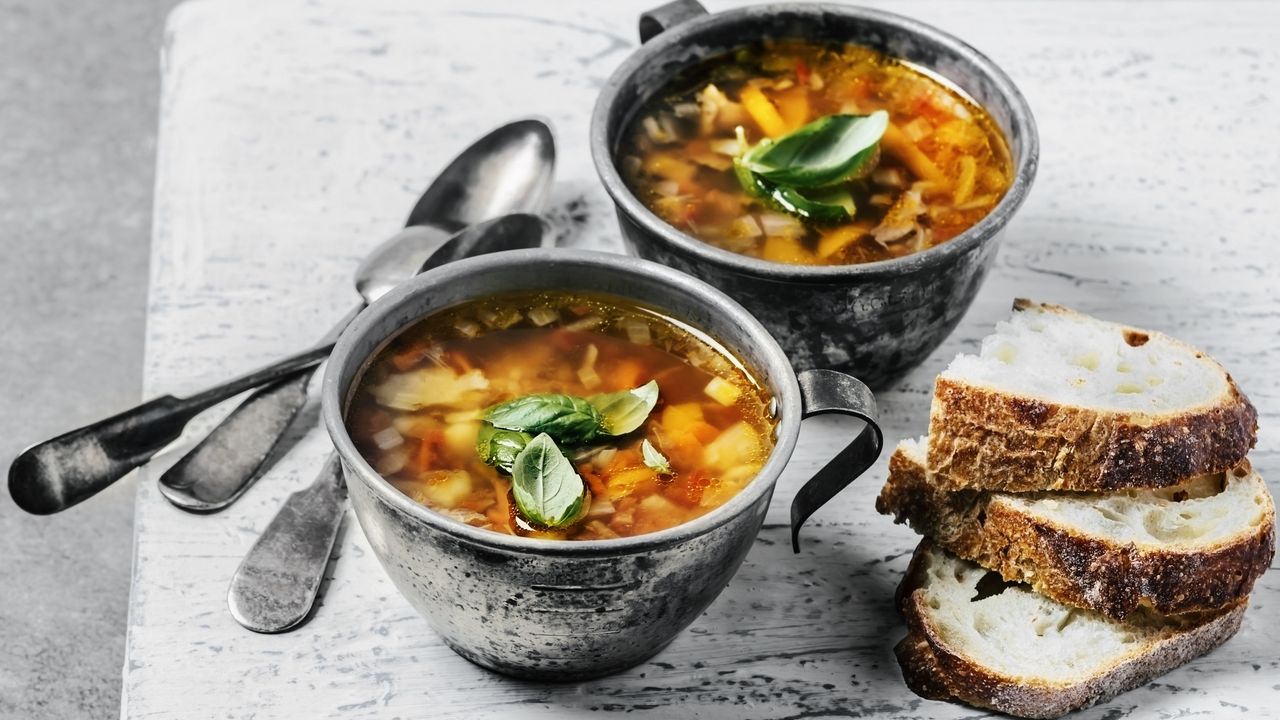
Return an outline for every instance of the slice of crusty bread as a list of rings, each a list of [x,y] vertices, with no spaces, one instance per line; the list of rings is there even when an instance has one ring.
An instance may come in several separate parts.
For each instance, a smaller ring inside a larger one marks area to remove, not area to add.
[[[879,512],[892,515],[951,552],[997,572],[1006,580],[1028,582],[1036,591],[1065,604],[1093,610],[1121,619],[1144,606],[1166,614],[1219,609],[1245,598],[1274,555],[1275,507],[1264,480],[1245,462],[1225,473],[1202,476],[1177,486],[1106,493],[1008,493],[988,491],[945,491],[926,468],[926,440],[902,441],[889,461],[890,475],[875,504]]]
[[[1067,607],[1018,584],[1003,585],[995,574],[936,548],[925,539],[917,549],[899,592],[899,605],[907,622],[908,634],[894,649],[907,683],[915,693],[934,699],[954,700],[1027,718],[1053,718],[1130,690],[1222,644],[1239,629],[1247,601],[1242,601],[1220,612],[1163,617],[1143,610],[1122,622],[1089,611]]]
[[[1054,490],[1098,491],[1175,485],[1193,476],[1228,470],[1240,462],[1256,442],[1257,412],[1222,367],[1197,349],[1164,335],[1091,318],[1061,307],[1017,300],[1010,320],[998,324],[995,333],[985,338],[979,355],[959,355],[936,380],[930,422],[929,468],[952,487],[1015,491]]]

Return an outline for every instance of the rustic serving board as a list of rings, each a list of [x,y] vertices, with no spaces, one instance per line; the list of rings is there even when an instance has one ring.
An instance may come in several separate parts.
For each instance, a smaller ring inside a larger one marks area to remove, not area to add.
[[[542,2],[380,0],[342,5],[324,0],[199,0],[176,11],[167,32],[146,361],[146,394],[186,393],[300,347],[318,337],[355,299],[348,280],[360,256],[397,227],[420,188],[467,142],[500,122],[530,114],[550,118],[561,153],[552,211],[567,245],[619,250],[612,208],[594,176],[584,138],[597,87],[636,44],[635,18],[650,2]],[[976,717],[973,709],[922,700],[905,689],[891,651],[903,631],[890,599],[916,538],[872,511],[884,463],[816,517],[800,556],[790,554],[784,526],[790,493],[831,454],[847,427],[837,420],[808,422],[756,547],[722,597],[663,653],[630,673],[580,685],[542,685],[509,680],[471,666],[446,649],[385,578],[353,518],[349,518],[321,605],[309,625],[291,634],[261,637],[240,629],[226,612],[225,593],[234,568],[287,494],[310,482],[328,445],[313,426],[265,479],[222,515],[192,516],[170,507],[154,488],[162,463],[142,472],[137,505],[136,552],[121,714],[128,718],[563,718],[629,712],[657,718]],[[951,30],[985,51],[1015,77],[1038,116],[1043,142],[1042,170],[1029,202],[1010,226],[998,265],[957,333],[915,373],[879,398],[889,443],[925,430],[931,379],[958,350],[971,350],[1017,296],[1028,296],[1173,333],[1205,348],[1227,365],[1261,411],[1256,467],[1280,481],[1280,247],[1274,118],[1280,115],[1280,5],[929,2],[873,2]],[[1082,717],[1268,717],[1280,713],[1280,572],[1262,579],[1240,634],[1216,652]],[[183,447],[218,418],[213,412],[194,424]]]

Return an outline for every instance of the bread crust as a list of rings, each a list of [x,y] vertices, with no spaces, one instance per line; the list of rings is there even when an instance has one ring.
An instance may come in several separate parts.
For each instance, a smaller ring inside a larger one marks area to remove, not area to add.
[[[935,478],[900,449],[891,456],[889,478],[875,503],[878,511],[908,525],[952,553],[999,573],[1005,580],[1027,582],[1035,591],[1067,605],[1093,610],[1115,619],[1124,619],[1139,608],[1149,607],[1164,615],[1221,609],[1248,596],[1256,580],[1267,570],[1274,554],[1275,509],[1267,493],[1263,521],[1208,549],[1193,551],[1135,546],[1089,535],[1068,525],[1029,513],[994,493],[978,491],[945,492]],[[1230,472],[1251,473],[1247,461]]]
[[[929,699],[954,700],[1024,718],[1054,718],[1116,696],[1214,649],[1231,637],[1240,628],[1246,604],[1242,601],[1217,614],[1205,615],[1185,629],[1155,642],[1141,655],[1116,662],[1104,671],[1075,683],[1027,682],[985,667],[964,653],[963,649],[951,646],[934,623],[923,590],[923,558],[933,550],[925,539],[917,548],[898,594],[900,609],[907,623],[908,635],[894,648],[907,685],[916,693]]]
[[[930,420],[929,468],[953,489],[969,488],[1017,492],[1047,490],[1103,491],[1175,485],[1191,477],[1228,470],[1243,460],[1257,440],[1257,411],[1225,369],[1199,351],[1196,356],[1223,371],[1228,391],[1212,405],[1169,414],[1152,415],[1134,411],[1100,410],[1052,402],[939,377],[935,384]],[[1017,300],[1015,311],[1037,308],[1051,313],[1078,315],[1069,309]],[[1155,333],[1124,327],[1125,334],[1145,342]]]

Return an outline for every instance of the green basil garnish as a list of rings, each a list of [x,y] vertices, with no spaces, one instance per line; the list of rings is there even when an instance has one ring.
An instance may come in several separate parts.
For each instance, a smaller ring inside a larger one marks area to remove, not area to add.
[[[496,427],[485,421],[479,432],[476,446],[478,455],[484,463],[498,468],[510,474],[516,458],[533,438],[528,433]]]
[[[748,193],[763,200],[776,209],[816,223],[837,224],[851,220],[857,211],[850,192],[841,188],[826,188],[810,191],[805,195],[793,188],[774,185],[747,169],[740,159],[735,159],[734,164],[735,173],[739,182]]]
[[[849,179],[869,170],[872,160],[878,153],[878,143],[888,126],[888,114],[882,110],[867,115],[838,114],[823,117],[771,142],[766,140],[746,152],[741,159],[745,168],[771,184],[796,189],[826,187]]]
[[[590,396],[587,400],[598,412],[602,420],[600,427],[602,433],[614,436],[622,435],[633,431],[640,427],[656,405],[660,389],[656,381],[652,381],[631,390]]]
[[[583,513],[586,494],[585,483],[549,435],[542,433],[533,438],[514,459],[512,489],[517,508],[528,520],[548,528],[564,527],[577,521]]]
[[[586,399],[560,394],[532,394],[496,405],[485,411],[483,418],[495,427],[534,434],[545,433],[566,445],[585,444],[600,434],[603,422],[600,412]]]
[[[644,464],[662,475],[670,475],[674,472],[671,467],[668,459],[646,438],[642,441],[641,448],[642,457]]]

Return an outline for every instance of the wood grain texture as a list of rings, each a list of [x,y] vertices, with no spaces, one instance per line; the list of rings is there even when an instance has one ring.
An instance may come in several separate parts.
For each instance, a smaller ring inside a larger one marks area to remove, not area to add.
[[[310,343],[354,301],[349,277],[361,255],[398,227],[420,189],[465,144],[499,122],[534,113],[554,123],[561,152],[553,213],[567,245],[620,249],[612,208],[591,167],[584,135],[597,88],[636,43],[635,16],[653,2],[566,0],[517,6],[492,0],[426,4],[410,0],[339,4],[326,0],[198,0],[171,17],[166,50],[146,364],[146,394],[189,392]],[[816,516],[799,557],[787,548],[786,505],[798,485],[840,447],[849,427],[837,418],[808,420],[756,547],[727,589],[699,621],[653,661],[626,674],[579,685],[541,685],[507,680],[469,665],[446,648],[391,586],[350,517],[320,606],[310,624],[287,636],[255,636],[236,625],[226,610],[226,586],[240,559],[287,495],[312,480],[328,448],[312,408],[292,450],[227,513],[194,517],[168,506],[153,485],[165,462],[144,471],[139,481],[134,575],[122,712],[125,718],[574,718],[608,711],[660,718],[976,717],[977,710],[919,699],[904,687],[891,648],[904,633],[891,599],[916,537],[873,511],[886,460]],[[1158,328],[1206,349],[1226,366],[1259,409],[1261,432],[1252,460],[1264,477],[1280,480],[1280,378],[1274,373],[1280,332],[1276,116],[1280,116],[1280,5],[926,2],[872,3],[937,24],[984,50],[1018,82],[1036,112],[1044,144],[1040,176],[1026,206],[1011,224],[996,267],[960,328],[923,366],[879,398],[889,446],[925,430],[932,379],[958,350],[973,350],[1017,295],[1057,303],[1136,326]],[[1215,652],[1082,717],[1274,717],[1280,704],[1280,572],[1262,577],[1239,635]],[[180,450],[216,419],[216,411],[194,423]]]

